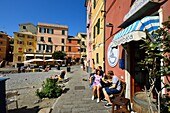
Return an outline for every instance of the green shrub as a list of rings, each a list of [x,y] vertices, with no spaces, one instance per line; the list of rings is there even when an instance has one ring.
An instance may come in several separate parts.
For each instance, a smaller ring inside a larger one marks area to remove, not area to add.
[[[57,83],[57,81],[58,80],[54,79],[47,78],[45,82],[43,82],[41,91],[40,89],[37,89],[36,94],[40,99],[45,98],[55,98],[59,97],[62,93],[62,90],[61,85],[60,87]]]

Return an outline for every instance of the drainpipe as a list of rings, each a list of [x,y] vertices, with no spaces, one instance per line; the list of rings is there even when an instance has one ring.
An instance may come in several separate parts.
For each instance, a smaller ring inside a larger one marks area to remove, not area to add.
[[[106,72],[105,67],[105,32],[106,18],[106,0],[103,0],[104,6],[104,12],[103,10],[104,14],[104,28],[103,26],[104,31],[103,36],[104,34],[103,39],[103,70],[106,74],[105,70]]]

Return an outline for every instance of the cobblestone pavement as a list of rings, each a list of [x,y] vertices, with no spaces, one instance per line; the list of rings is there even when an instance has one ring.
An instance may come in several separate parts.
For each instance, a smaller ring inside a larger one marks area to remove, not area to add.
[[[111,108],[105,108],[104,105],[105,103],[102,102],[98,103],[97,104],[96,99],[92,101],[91,98],[92,90],[89,89],[89,86],[88,73],[87,73],[80,68],[80,66],[72,66],[71,69],[72,72],[71,73],[67,73],[67,77],[68,77],[72,78],[66,83],[66,87],[65,88],[69,90],[64,94],[61,95],[56,101],[52,108],[52,113],[111,113]],[[82,80],[84,79],[87,79],[87,81]]]

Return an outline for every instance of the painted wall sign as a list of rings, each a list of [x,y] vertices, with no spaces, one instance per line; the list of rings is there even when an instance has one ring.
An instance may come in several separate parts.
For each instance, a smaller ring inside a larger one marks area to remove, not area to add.
[[[125,16],[123,20],[125,21],[132,16],[143,7],[149,2],[151,1],[149,0],[136,0],[133,4],[129,11]]]
[[[117,47],[118,48],[113,47],[113,43],[111,42],[108,47],[107,59],[110,66],[112,67],[116,66],[117,62],[118,64],[119,54],[119,48]]]

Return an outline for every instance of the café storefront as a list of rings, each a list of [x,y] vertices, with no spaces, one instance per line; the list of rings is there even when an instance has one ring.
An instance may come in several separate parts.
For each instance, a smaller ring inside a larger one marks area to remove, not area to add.
[[[146,34],[145,31],[147,31],[150,33],[153,31],[158,29],[160,25],[159,18],[161,17],[157,16],[146,16],[140,20],[136,21],[132,24],[127,27],[123,30],[117,33],[113,38],[108,47],[107,55],[108,63],[111,67],[114,67],[118,62],[119,68],[125,69],[125,82],[127,83],[126,92],[126,97],[131,98],[133,97],[134,93],[142,90],[145,84],[146,86],[147,84],[147,77],[145,73],[140,69],[142,69],[138,63],[143,57],[144,59],[144,51],[140,49],[139,45],[143,43],[142,38],[146,38]],[[119,58],[120,51],[119,50],[120,46],[122,47],[125,52],[124,56],[123,58]]]

